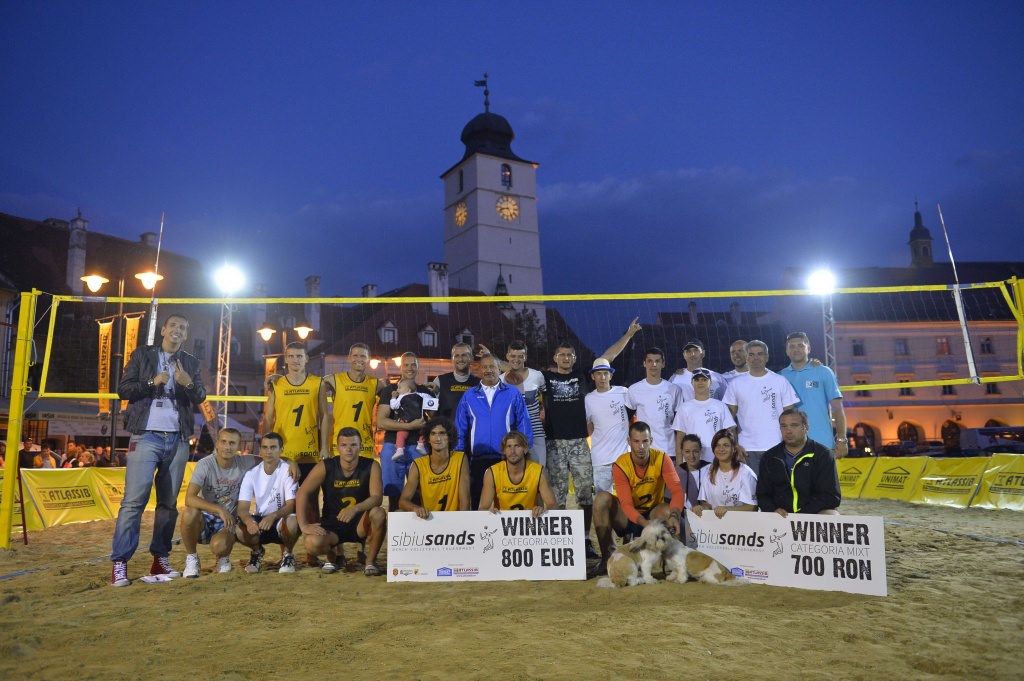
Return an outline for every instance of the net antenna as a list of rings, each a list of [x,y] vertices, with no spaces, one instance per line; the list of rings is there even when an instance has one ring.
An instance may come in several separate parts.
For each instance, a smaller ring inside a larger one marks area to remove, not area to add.
[[[147,338],[147,345],[153,345],[155,342],[155,336],[157,320],[158,302],[156,295],[156,285],[154,285],[152,291],[150,304],[149,319]],[[159,262],[162,243],[162,237],[164,229],[165,216],[165,212],[162,210],[161,215],[157,246],[154,267],[154,273],[159,275]]]
[[[980,378],[978,375],[965,314],[959,280],[947,228],[944,219],[940,204],[937,203],[937,209],[954,277],[953,296],[957,311],[961,328],[970,378],[973,384],[981,384]]]

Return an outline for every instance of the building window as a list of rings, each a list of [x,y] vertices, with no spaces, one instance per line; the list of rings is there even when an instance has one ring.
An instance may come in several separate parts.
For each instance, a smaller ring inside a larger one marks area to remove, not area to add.
[[[462,193],[464,190],[464,171],[460,169],[458,173],[458,193]]]
[[[472,347],[475,347],[474,337],[471,331],[464,329],[455,335],[455,343],[463,343],[467,344]]]
[[[398,344],[397,329],[391,321],[386,322],[378,328],[378,336],[381,342],[385,344]]]
[[[869,390],[856,390],[856,397],[871,397],[871,391]],[[855,385],[864,385],[868,384],[868,379],[855,379]]]
[[[908,340],[905,338],[896,338],[895,341],[894,351],[896,356],[909,356],[909,351]]]
[[[999,384],[994,382],[992,383],[985,383],[985,395],[1001,395]]]
[[[510,188],[513,186],[512,177],[512,170],[510,164],[501,164],[501,182],[502,186],[506,188]]]
[[[864,343],[863,339],[852,339],[852,355],[859,357],[865,356],[865,350]]]
[[[427,325],[420,330],[418,334],[419,340],[422,347],[437,347],[437,333],[431,326]]]
[[[914,394],[913,388],[909,387],[901,387],[899,390],[899,396],[906,397],[913,396]],[[900,383],[909,383],[911,379],[907,378],[901,378],[897,380]]]
[[[990,355],[994,354],[993,343],[992,339],[989,336],[981,340],[980,347],[980,353],[983,354]]]
[[[936,337],[936,356],[947,356],[951,355],[950,346],[948,337]]]
[[[942,393],[941,391],[942,396],[954,396],[957,394],[955,385],[942,385]]]

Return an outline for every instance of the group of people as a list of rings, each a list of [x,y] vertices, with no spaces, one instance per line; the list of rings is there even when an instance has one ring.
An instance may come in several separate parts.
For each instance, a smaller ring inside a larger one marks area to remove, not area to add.
[[[50,440],[43,440],[39,446],[35,444],[33,438],[26,438],[18,454],[19,469],[48,469],[93,467],[117,467],[126,465],[124,454],[103,446],[91,447],[77,444],[73,441],[69,441],[65,450],[57,449]],[[0,467],[4,464],[6,453],[6,443],[0,442]]]
[[[358,342],[349,349],[348,370],[319,377],[308,373],[306,347],[294,342],[285,349],[285,374],[270,377],[259,457],[239,455],[239,433],[227,428],[218,433],[216,454],[199,462],[187,490],[180,535],[187,553],[184,577],[198,577],[201,571],[197,543],[209,543],[220,573],[231,570],[230,552],[236,542],[251,548],[247,571],[260,572],[268,542],[282,545],[281,572],[295,571],[294,545],[302,537],[309,565],[334,573],[343,559],[342,543],[357,542],[365,575],[381,575],[377,559],[386,531],[387,511],[410,511],[427,520],[436,511],[522,509],[538,513],[566,506],[571,478],[577,506],[583,511],[588,556],[603,565],[612,548],[612,530],[628,535],[654,517],[665,517],[680,532],[683,509],[731,509],[815,512],[836,508],[839,498],[833,456],[845,456],[845,423],[833,372],[810,359],[806,334],[791,334],[786,343],[791,365],[779,375],[766,369],[769,348],[761,341],[737,341],[730,350],[734,369],[722,375],[703,367],[704,345],[689,340],[683,349],[686,368],[663,380],[665,353],[656,347],[645,351],[645,378],[628,387],[612,386],[613,362],[641,328],[636,321],[586,369],[576,366],[576,348],[562,342],[555,350],[552,369],[527,368],[527,346],[520,341],[510,342],[503,360],[480,345],[478,376],[470,371],[475,349],[461,342],[451,348],[452,369],[425,385],[417,383],[420,365],[414,352],[401,355],[400,390],[367,374],[370,347]],[[117,390],[129,403],[125,424],[131,434],[125,492],[113,539],[111,584],[128,585],[127,563],[138,546],[141,514],[155,483],[157,494],[150,578],[180,577],[168,558],[195,407],[205,399],[197,360],[181,349],[188,336],[188,320],[173,314],[163,323],[161,345],[140,348],[132,355]],[[380,453],[375,452],[374,433],[384,431]],[[592,522],[600,551],[589,543]]]

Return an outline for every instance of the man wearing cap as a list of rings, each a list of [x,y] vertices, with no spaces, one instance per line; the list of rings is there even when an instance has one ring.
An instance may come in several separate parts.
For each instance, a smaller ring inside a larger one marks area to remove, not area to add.
[[[835,458],[844,458],[848,452],[846,433],[846,418],[843,406],[842,394],[839,390],[835,375],[828,366],[812,363],[809,358],[810,348],[808,335],[802,331],[788,334],[786,341],[786,353],[792,363],[780,372],[792,385],[800,400],[797,407],[806,413],[809,423],[809,438],[834,450]]]
[[[736,340],[730,346],[730,359],[734,368],[731,370],[723,373],[722,376],[727,383],[732,381],[736,377],[749,371],[747,363],[746,344],[746,340]]]
[[[665,364],[665,354],[660,348],[652,347],[645,352],[644,363],[646,377],[630,386],[628,392],[630,407],[636,410],[636,419],[649,425],[654,449],[665,452],[674,462],[676,458],[676,439],[672,429],[672,424],[681,395],[680,388],[675,384],[662,378],[661,372]]]
[[[699,367],[692,371],[692,382],[694,399],[682,402],[678,407],[672,426],[676,433],[677,449],[681,453],[683,438],[688,434],[698,435],[702,444],[701,461],[711,462],[715,459],[711,449],[712,438],[720,429],[730,429],[735,431],[736,423],[728,407],[721,401],[710,397],[711,373],[707,368]]]
[[[669,380],[680,388],[683,400],[693,400],[694,396],[691,379],[693,370],[702,367],[705,354],[703,343],[697,339],[692,339],[687,341],[683,348],[683,355],[686,363],[686,367],[678,369]],[[711,397],[722,400],[728,383],[723,376],[717,372],[710,370],[711,376]]]
[[[762,340],[749,341],[746,347],[748,359],[749,372],[736,378],[730,383],[723,401],[731,410],[738,426],[739,446],[746,456],[746,464],[758,472],[760,459],[764,452],[778,444],[782,439],[779,428],[779,419],[784,409],[791,407],[799,400],[790,383],[784,377],[767,369],[768,347]]]
[[[610,365],[607,359],[600,357],[594,360],[590,373],[596,389],[585,396],[586,417],[591,438],[591,453],[595,492],[613,492],[612,466],[617,458],[629,449],[628,439],[629,417],[627,410],[630,406],[627,387],[619,386],[611,386],[611,380],[615,370]]]

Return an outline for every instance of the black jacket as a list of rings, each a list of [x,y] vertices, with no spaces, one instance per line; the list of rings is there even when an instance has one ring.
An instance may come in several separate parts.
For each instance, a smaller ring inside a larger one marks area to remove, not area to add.
[[[785,444],[781,443],[766,451],[761,460],[756,489],[760,511],[771,512],[781,507],[788,512],[814,514],[826,509],[837,508],[842,501],[835,460],[831,450],[817,442],[808,439],[794,466],[792,479],[786,468],[785,457]]]
[[[118,394],[122,399],[130,401],[124,416],[124,424],[127,431],[133,434],[145,433],[151,404],[156,393],[154,388],[149,387],[148,382],[159,374],[159,346],[142,346],[133,353],[118,386]],[[175,386],[174,394],[179,420],[179,433],[185,439],[192,437],[194,429],[194,415],[195,407],[205,401],[206,395],[201,376],[199,362],[195,357],[180,349],[173,357],[181,361],[183,367],[189,375],[193,384],[192,389],[188,390],[179,385]]]

